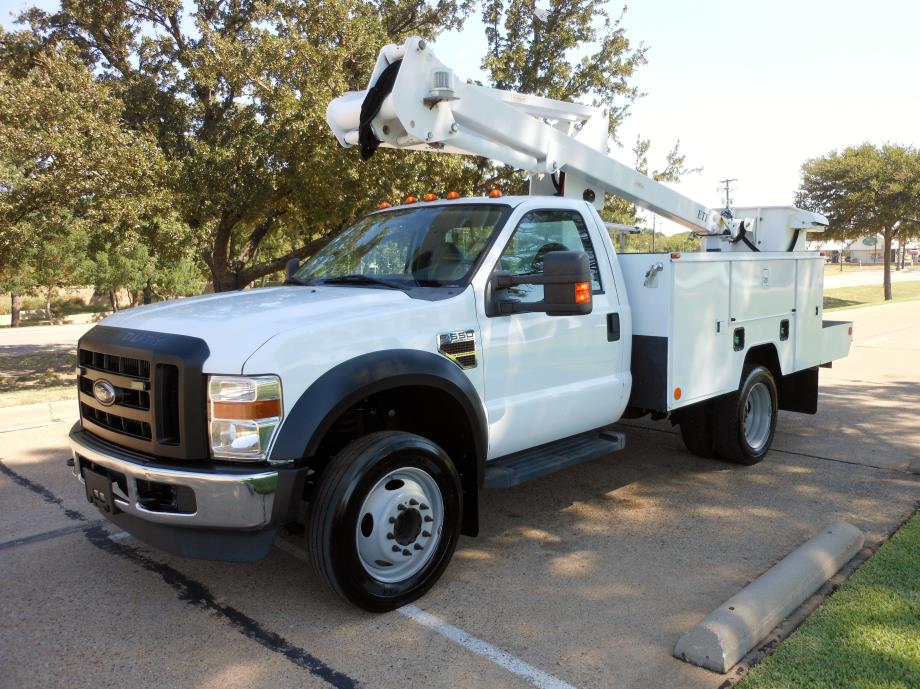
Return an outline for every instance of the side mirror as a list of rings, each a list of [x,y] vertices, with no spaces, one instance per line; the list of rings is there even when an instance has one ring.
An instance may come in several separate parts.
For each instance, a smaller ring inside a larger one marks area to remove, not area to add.
[[[544,299],[539,302],[528,303],[509,300],[495,300],[495,315],[531,312],[541,312],[554,316],[590,314],[593,308],[590,264],[586,253],[582,251],[558,251],[547,253],[544,257],[544,269],[542,274],[526,275],[518,275],[502,272],[494,273],[492,277],[492,292],[517,285],[544,285]]]
[[[290,281],[298,271],[300,267],[300,262],[298,258],[294,257],[289,260],[286,265],[285,272],[286,282]]]

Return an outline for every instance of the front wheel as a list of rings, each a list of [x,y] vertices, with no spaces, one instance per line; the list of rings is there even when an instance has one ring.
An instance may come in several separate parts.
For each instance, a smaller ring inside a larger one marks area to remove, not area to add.
[[[739,392],[717,399],[714,410],[714,449],[720,459],[735,463],[750,465],[757,463],[765,457],[773,441],[778,411],[778,397],[776,384],[770,370],[758,365],[745,367]]]
[[[406,432],[389,431],[370,434],[351,443],[332,459],[321,477],[310,506],[306,536],[308,552],[316,574],[340,597],[369,611],[380,612],[394,609],[423,595],[443,573],[456,547],[462,516],[461,484],[455,467],[441,448],[425,438]]]

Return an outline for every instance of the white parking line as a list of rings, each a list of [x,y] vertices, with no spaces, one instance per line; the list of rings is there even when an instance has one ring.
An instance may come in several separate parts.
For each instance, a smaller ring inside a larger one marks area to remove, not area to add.
[[[399,613],[411,620],[426,627],[468,650],[489,660],[541,689],[576,689],[574,686],[535,667],[516,657],[469,633],[411,604],[397,609]],[[276,547],[298,559],[307,562],[306,552],[289,541],[279,537],[275,542]]]
[[[398,609],[399,613],[473,652],[490,660],[496,664],[542,689],[576,689],[572,685],[533,666],[441,619],[410,604]]]

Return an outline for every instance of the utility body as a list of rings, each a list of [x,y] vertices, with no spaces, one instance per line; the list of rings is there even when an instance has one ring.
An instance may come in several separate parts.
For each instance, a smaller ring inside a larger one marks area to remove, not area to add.
[[[805,232],[823,228],[823,217],[793,208],[751,208],[739,213],[706,209],[606,157],[606,116],[596,109],[458,84],[420,38],[383,49],[367,92],[346,95],[329,105],[329,122],[339,140],[370,155],[377,146],[479,154],[516,164],[531,174],[531,196],[443,199],[402,204],[370,213],[299,266],[291,266],[285,286],[211,295],[122,311],[89,331],[79,343],[78,383],[81,418],[71,432],[75,471],[92,503],[117,524],[157,547],[189,557],[252,561],[267,554],[279,527],[303,523],[308,554],[317,574],[340,596],[368,610],[390,610],[425,593],[447,566],[460,534],[477,535],[479,491],[515,485],[624,448],[624,434],[611,426],[623,417],[671,418],[694,454],[742,464],[759,462],[771,447],[778,409],[814,414],[818,397],[818,368],[848,354],[853,325],[822,320],[823,262],[818,253],[802,251]],[[707,250],[698,253],[618,254],[597,208],[606,193],[618,193],[694,228]]]

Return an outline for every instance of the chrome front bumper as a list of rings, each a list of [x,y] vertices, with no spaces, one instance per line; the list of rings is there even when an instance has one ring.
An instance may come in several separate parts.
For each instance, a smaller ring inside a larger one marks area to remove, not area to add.
[[[113,496],[116,507],[123,512],[148,522],[167,525],[245,530],[260,529],[270,523],[279,480],[278,471],[263,471],[245,473],[186,471],[154,464],[141,463],[127,453],[123,454],[87,435],[77,424],[70,432],[70,442],[74,460],[74,475],[82,482],[81,459],[126,477],[127,495],[120,489],[113,489]],[[151,510],[139,502],[137,480],[187,487],[195,493],[195,511],[190,513]]]

